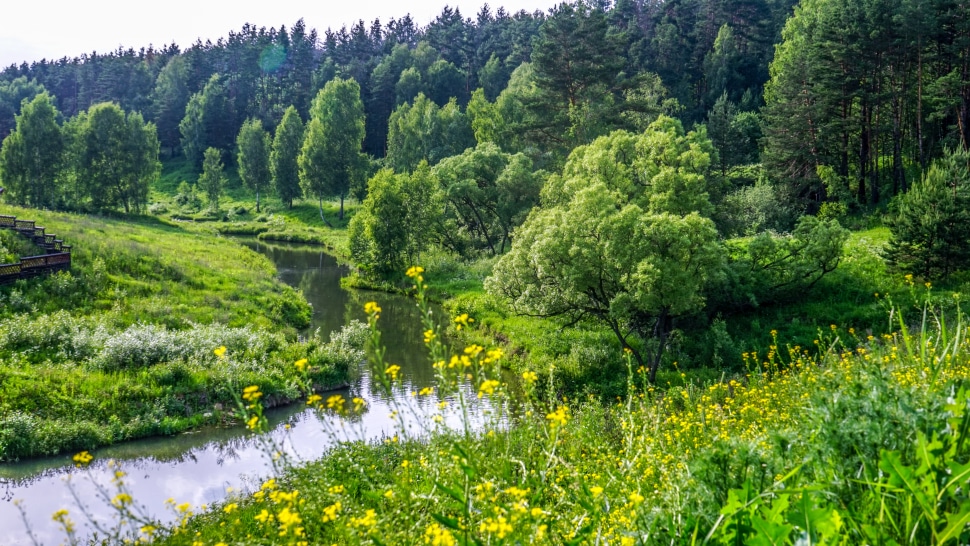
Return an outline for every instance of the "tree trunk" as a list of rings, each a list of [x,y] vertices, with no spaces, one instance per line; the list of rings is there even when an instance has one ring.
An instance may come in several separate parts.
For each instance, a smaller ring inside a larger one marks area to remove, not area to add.
[[[344,217],[344,197],[342,194],[340,197],[340,203],[339,220],[343,221]]]
[[[257,215],[260,211],[260,203],[259,192],[257,189],[256,194],[256,209]]]
[[[868,173],[869,161],[868,155],[870,147],[869,140],[870,136],[869,131],[869,127],[866,121],[868,117],[868,106],[862,105],[860,113],[860,119],[861,125],[859,141],[858,164],[859,171],[858,175],[857,202],[861,205],[866,205],[868,198],[866,183]]]
[[[655,383],[656,377],[665,347],[666,341],[670,331],[670,318],[667,309],[663,309],[657,319],[655,330],[655,336],[658,340],[658,346],[655,356],[650,363],[649,379],[650,383]]]
[[[332,228],[333,227],[325,217],[323,212],[322,205],[322,198],[319,198],[319,212],[321,219],[327,226]]]

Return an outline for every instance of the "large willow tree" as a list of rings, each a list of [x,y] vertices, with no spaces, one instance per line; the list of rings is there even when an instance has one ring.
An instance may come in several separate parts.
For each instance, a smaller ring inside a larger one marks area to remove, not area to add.
[[[572,151],[561,176],[552,176],[543,189],[543,202],[515,233],[511,250],[498,262],[486,285],[489,291],[507,298],[517,312],[538,316],[564,316],[576,321],[587,318],[602,322],[612,330],[623,348],[630,351],[639,364],[648,367],[651,382],[655,379],[675,319],[703,308],[706,279],[718,271],[722,256],[716,228],[706,215],[710,210],[706,174],[710,166],[710,144],[702,132],[685,134],[679,122],[662,116],[641,135],[618,131]]]

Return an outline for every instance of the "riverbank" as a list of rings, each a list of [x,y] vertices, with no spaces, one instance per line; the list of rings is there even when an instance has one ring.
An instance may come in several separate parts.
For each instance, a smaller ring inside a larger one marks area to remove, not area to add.
[[[311,309],[300,293],[278,280],[272,263],[264,257],[222,237],[184,230],[177,225],[146,216],[120,219],[46,212],[0,205],[0,213],[30,218],[73,245],[72,270],[0,287],[0,461],[90,449],[134,438],[172,434],[204,425],[231,423],[242,386],[260,384],[269,404],[283,404],[306,396],[293,362],[308,358],[309,380],[318,387],[346,384],[351,369],[362,357],[360,342],[352,332],[332,342],[313,335],[299,342],[296,333],[309,325]]]
[[[222,501],[226,496],[251,486],[257,478],[269,476],[279,457],[266,451],[266,437],[255,434],[245,426],[204,427],[185,434],[124,442],[91,452],[95,460],[82,471],[73,465],[70,456],[36,459],[0,465],[0,488],[7,499],[21,499],[31,530],[42,545],[61,543],[64,534],[50,514],[67,509],[76,522],[78,537],[90,537],[94,531],[71,498],[73,488],[80,499],[93,499],[84,508],[103,526],[113,525],[114,470],[130,474],[124,486],[159,526],[177,520],[165,499],[176,498],[195,507]],[[243,240],[242,244],[271,259],[281,280],[289,285],[302,287],[302,294],[314,309],[309,330],[324,337],[357,320],[366,320],[365,303],[380,298],[384,340],[390,346],[385,358],[397,365],[400,384],[389,392],[376,386],[367,367],[356,367],[349,388],[335,392],[318,392],[322,402],[337,394],[349,401],[359,397],[366,405],[348,421],[334,419],[328,410],[318,411],[301,402],[266,411],[268,435],[289,461],[318,459],[339,441],[384,438],[395,431],[398,423],[391,415],[396,410],[410,420],[427,412],[439,412],[436,404],[455,400],[445,395],[415,397],[410,386],[432,384],[434,377],[421,336],[421,315],[413,298],[341,289],[340,279],[350,271],[319,247]],[[0,504],[0,544],[32,544],[16,508],[9,502]],[[446,424],[457,427],[459,403],[450,403],[442,418]],[[112,493],[104,498],[98,487]],[[63,479],[69,473],[74,474],[69,483]],[[441,308],[432,308],[437,317]]]
[[[161,544],[269,543],[410,544],[423,542],[445,544],[613,544],[748,543],[769,538],[785,545],[803,536],[818,544],[854,536],[850,542],[945,543],[940,537],[964,536],[966,507],[957,491],[968,483],[965,475],[943,479],[970,459],[970,445],[964,439],[970,418],[970,393],[961,387],[970,377],[970,345],[966,323],[956,318],[947,329],[925,320],[917,330],[878,337],[835,326],[822,333],[817,346],[784,348],[784,339],[775,339],[774,352],[743,356],[759,371],[730,382],[655,391],[632,369],[629,375],[629,397],[608,407],[595,400],[559,401],[534,397],[512,427],[490,428],[471,435],[439,432],[415,442],[349,443],[320,461],[299,466],[176,527],[156,541]],[[895,308],[893,317],[902,325],[918,319],[918,312]],[[481,389],[485,397],[502,400],[501,390]],[[941,308],[929,305],[926,316],[933,317]],[[923,476],[915,484],[906,477]]]

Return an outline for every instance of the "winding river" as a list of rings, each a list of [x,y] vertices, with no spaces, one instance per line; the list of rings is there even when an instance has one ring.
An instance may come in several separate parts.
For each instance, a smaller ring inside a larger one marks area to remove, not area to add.
[[[0,465],[0,545],[61,544],[66,537],[51,517],[55,511],[67,508],[81,538],[91,538],[97,531],[89,520],[109,523],[113,513],[104,495],[114,496],[110,478],[118,467],[127,473],[126,482],[133,499],[147,514],[167,520],[174,519],[174,510],[164,502],[168,499],[192,505],[193,509],[225,499],[232,491],[245,491],[258,484],[272,471],[262,445],[242,427],[205,429],[175,436],[133,441],[93,451],[95,460],[88,469],[76,471],[69,455]],[[349,271],[317,247],[269,244],[248,240],[245,244],[269,257],[276,265],[281,279],[302,291],[314,309],[312,329],[319,328],[324,337],[354,319],[364,320],[363,303],[374,299],[382,306],[381,323],[388,361],[400,364],[404,384],[389,397],[373,388],[365,368],[342,394],[346,397],[359,396],[367,401],[367,411],[352,423],[323,417],[299,404],[268,411],[273,440],[282,444],[286,453],[297,461],[317,459],[342,438],[377,439],[395,434],[398,425],[390,416],[392,409],[407,408],[411,421],[427,418],[437,410],[438,398],[414,398],[411,392],[433,383],[433,374],[422,342],[419,312],[413,300],[390,294],[343,290],[339,279]],[[460,422],[458,414],[445,415],[446,423],[455,426]],[[109,469],[110,460],[118,466]]]

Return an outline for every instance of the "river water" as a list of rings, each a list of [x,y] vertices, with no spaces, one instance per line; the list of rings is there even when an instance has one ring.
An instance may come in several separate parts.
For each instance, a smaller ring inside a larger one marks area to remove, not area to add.
[[[70,455],[0,465],[0,545],[41,544],[60,544],[66,537],[50,517],[56,510],[67,509],[81,537],[91,537],[96,531],[89,519],[110,525],[113,513],[107,502],[116,492],[110,479],[118,468],[127,473],[126,484],[136,503],[148,514],[166,520],[174,519],[174,510],[165,504],[166,499],[192,504],[193,510],[225,499],[230,491],[247,491],[271,473],[264,446],[242,427],[205,429],[175,436],[133,441],[93,451],[96,460],[86,470],[75,470]],[[343,290],[339,279],[349,271],[317,247],[269,244],[247,240],[245,244],[269,257],[276,265],[281,279],[302,291],[314,309],[312,329],[319,328],[324,338],[351,320],[364,320],[363,303],[373,300],[380,303],[382,339],[387,348],[386,360],[400,365],[403,384],[389,396],[373,387],[365,365],[348,389],[338,391],[348,399],[356,395],[367,401],[366,412],[351,422],[320,415],[299,403],[268,412],[272,440],[283,446],[286,454],[296,460],[316,460],[341,439],[378,439],[394,435],[403,426],[417,435],[438,409],[436,397],[415,397],[412,392],[433,384],[433,375],[421,337],[420,314],[413,299],[382,293]],[[455,413],[444,413],[446,425],[459,426],[460,416]],[[29,534],[15,500],[24,511],[33,539]],[[396,422],[390,415],[394,409],[402,410]],[[108,468],[113,459],[117,466]]]

